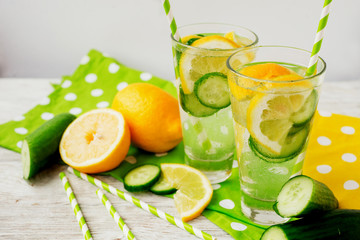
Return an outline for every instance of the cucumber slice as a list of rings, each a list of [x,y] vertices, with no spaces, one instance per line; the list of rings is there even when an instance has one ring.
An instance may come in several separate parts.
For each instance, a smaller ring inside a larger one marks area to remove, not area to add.
[[[340,209],[336,209],[322,214],[314,215],[297,220],[272,226],[264,232],[260,240],[338,240],[353,240],[360,239],[360,210]]]
[[[195,83],[194,91],[201,104],[211,108],[220,109],[224,108],[230,105],[230,96],[228,82],[227,77],[225,74],[218,72],[212,72],[204,75],[198,80]]]
[[[164,195],[171,194],[177,191],[177,189],[172,187],[165,179],[162,174],[160,178],[150,189],[150,191],[158,195]]]
[[[278,215],[286,218],[295,217],[302,217],[311,214],[315,214],[321,212],[332,210],[338,208],[338,201],[331,190],[324,184],[304,175],[300,175],[292,178],[283,186],[280,192],[274,205],[274,209]]]
[[[132,169],[125,175],[124,180],[124,186],[127,191],[131,192],[144,191],[149,190],[151,186],[155,184],[159,179],[161,174],[161,170],[160,169],[157,165],[150,164],[146,164],[134,168]]]
[[[298,155],[302,150],[304,146],[307,139],[309,132],[309,128],[307,124],[306,126],[297,131],[293,133],[289,133],[285,140],[282,144],[282,146],[280,154],[274,153],[259,143],[257,143],[255,139],[250,136],[249,141],[249,145],[253,152],[261,158],[267,161],[272,162],[283,162],[291,159]]]
[[[184,93],[181,86],[179,90],[180,94],[180,103],[183,110],[188,113],[196,117],[204,117],[209,116],[217,112],[219,110],[217,109],[207,107],[200,103],[200,102],[193,91],[191,94],[184,94]]]
[[[69,113],[63,113],[57,115],[53,118],[42,125],[33,132],[26,136],[24,140],[22,145],[21,156],[23,168],[23,179],[29,179],[34,176],[40,171],[57,158],[54,154],[58,154],[58,149],[60,142],[62,136],[68,125],[77,117]]]
[[[290,119],[294,124],[296,126],[302,125],[310,121],[312,118],[316,110],[318,95],[316,91],[317,90],[313,90],[309,96],[308,96],[300,110],[296,112],[291,115]]]

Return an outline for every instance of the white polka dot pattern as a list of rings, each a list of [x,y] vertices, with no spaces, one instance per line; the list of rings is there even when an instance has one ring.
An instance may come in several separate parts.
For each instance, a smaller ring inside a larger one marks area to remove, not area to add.
[[[332,169],[331,166],[327,165],[321,165],[317,166],[317,171],[322,174],[326,174],[330,172],[331,172]]]
[[[93,73],[88,74],[85,78],[85,81],[89,83],[94,83],[97,79],[97,75]]]
[[[87,64],[90,60],[90,57],[87,55],[85,56],[81,59],[80,64],[83,65]]]
[[[327,146],[331,144],[331,140],[327,137],[323,136],[321,136],[317,138],[317,142],[321,145],[323,146]]]
[[[345,182],[344,185],[344,189],[349,190],[355,190],[359,188],[359,183],[357,183],[357,182],[353,180],[349,180]]]
[[[243,224],[236,222],[232,222],[230,225],[233,230],[239,231],[243,231],[247,229],[247,226]]]
[[[232,200],[228,199],[223,199],[225,200],[221,200],[219,203],[220,206],[226,209],[233,209],[235,206],[234,202]]]
[[[152,78],[152,74],[145,72],[140,74],[140,79],[144,81],[148,81]]]
[[[341,157],[343,161],[348,162],[354,162],[358,159],[357,158],[354,154],[350,153],[344,153]]]
[[[102,95],[103,94],[103,90],[101,89],[95,89],[91,91],[91,95],[94,97],[98,97]]]
[[[69,88],[72,84],[73,83],[69,80],[66,80],[62,83],[61,87],[64,88]]]
[[[115,74],[113,73],[119,72],[117,71],[121,68],[120,67],[119,65],[115,63],[111,63],[109,66],[108,70],[109,72]]]
[[[74,114],[72,115],[77,115],[81,113],[82,111],[82,109],[77,107],[70,109],[69,113]]]
[[[104,101],[97,103],[96,107],[97,105],[97,108],[105,108],[109,106],[109,102],[105,101]]]
[[[24,135],[28,133],[28,130],[25,128],[21,127],[19,128],[15,128],[14,131],[19,134]]]
[[[341,128],[341,132],[345,134],[351,135],[355,133],[355,129],[353,127],[347,126],[345,126]]]
[[[123,89],[128,86],[128,83],[126,82],[122,82],[117,85],[117,90],[119,91]]]
[[[54,114],[47,112],[45,112],[41,114],[41,118],[44,120],[49,120],[53,118],[54,116]]]

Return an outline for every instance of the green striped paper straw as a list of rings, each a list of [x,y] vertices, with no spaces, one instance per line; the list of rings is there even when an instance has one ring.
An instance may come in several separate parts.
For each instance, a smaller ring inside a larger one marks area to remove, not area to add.
[[[198,139],[200,143],[200,144],[204,149],[206,151],[210,149],[212,147],[210,139],[209,139],[205,130],[202,126],[202,125],[199,119],[195,118],[196,117],[189,116],[190,118],[190,122],[194,127],[195,130],[198,134]],[[164,8],[168,21],[170,26],[171,32],[175,40],[176,40],[181,43],[181,38],[177,30],[177,27],[174,16],[172,12],[169,0],[162,0],[162,4]]]
[[[163,6],[168,20],[172,34],[175,40],[181,42],[181,38],[177,30],[177,27],[176,22],[173,15],[169,1],[170,0],[162,0],[162,4]]]
[[[109,212],[116,223],[120,228],[126,238],[130,240],[136,240],[135,236],[133,234],[120,216],[116,210],[110,202],[104,193],[99,189],[97,189],[96,193],[100,200]]]
[[[318,54],[320,50],[322,42],[324,35],[324,31],[327,24],[329,14],[332,0],[325,0],[322,11],[317,31],[312,51],[311,56],[306,74],[306,76],[310,76],[314,74],[316,70],[318,60],[319,56]]]
[[[128,194],[105,183],[89,175],[80,172],[68,166],[68,171],[74,174],[80,178],[98,187],[111,193],[132,204],[170,223],[196,236],[201,239],[206,240],[215,240],[216,238],[207,233],[196,228],[191,225],[176,218],[171,215],[164,212]]]
[[[75,196],[68,180],[64,172],[61,172],[59,175],[62,182],[65,190],[70,202],[70,204],[75,214],[75,216],[79,224],[85,240],[91,240],[93,239],[90,232],[82,213]]]

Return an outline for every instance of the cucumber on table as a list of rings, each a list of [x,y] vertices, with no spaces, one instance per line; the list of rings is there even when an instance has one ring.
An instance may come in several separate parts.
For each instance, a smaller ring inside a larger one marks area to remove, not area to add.
[[[338,201],[331,190],[324,184],[309,177],[304,175],[300,175],[290,179],[287,183],[285,183],[280,192],[274,205],[274,209],[278,215],[286,218],[295,217],[303,217],[311,214],[315,214],[331,210],[338,208]]]
[[[355,240],[360,239],[360,210],[340,209],[334,210],[319,214],[315,214],[298,220],[288,222],[283,224],[273,225],[264,232],[260,240],[335,240],[339,239],[344,240]]]
[[[221,109],[226,107],[230,105],[230,96],[228,82],[227,77],[225,74],[218,72],[213,72],[205,74],[195,82],[194,91],[201,104],[211,108],[217,109]]]
[[[33,132],[26,136],[24,140],[22,145],[21,156],[23,168],[23,175],[24,179],[29,179],[35,175],[53,160],[52,154],[59,152],[58,151],[59,144],[63,133],[68,126],[76,117],[69,113],[64,113],[56,115],[54,118],[46,122]]]
[[[158,195],[164,195],[171,194],[177,191],[177,189],[172,187],[165,179],[162,175],[161,175],[160,179],[152,186],[151,185],[150,191]]]
[[[155,184],[159,179],[161,175],[161,171],[159,166],[151,164],[146,164],[139,166],[132,169],[124,176],[124,186],[127,191],[132,192],[145,191],[149,190],[151,186]]]

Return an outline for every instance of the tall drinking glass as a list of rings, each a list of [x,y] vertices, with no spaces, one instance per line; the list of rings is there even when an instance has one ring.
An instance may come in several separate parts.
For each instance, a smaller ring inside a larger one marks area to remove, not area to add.
[[[319,89],[324,79],[326,65],[323,59],[319,58],[316,73],[311,76],[305,76],[306,69],[311,53],[307,51],[291,47],[277,46],[257,46],[238,51],[228,59],[227,64],[229,70],[228,77],[231,95],[231,103],[234,122],[235,136],[240,175],[240,184],[242,193],[241,204],[242,211],[248,218],[257,223],[264,224],[273,224],[286,221],[275,213],[272,208],[281,188],[288,179],[301,173],[309,136],[319,97]],[[242,64],[241,60],[251,53],[254,57],[251,63]]]
[[[195,24],[177,28],[181,38],[181,43],[172,37],[172,46],[174,57],[174,64],[180,107],[185,155],[185,163],[202,171],[209,179],[211,183],[217,183],[226,180],[231,174],[235,146],[231,111],[230,106],[230,97],[227,76],[226,59],[237,50],[255,45],[258,40],[257,35],[245,28],[226,24]],[[251,56],[247,59],[243,63],[251,61]]]

